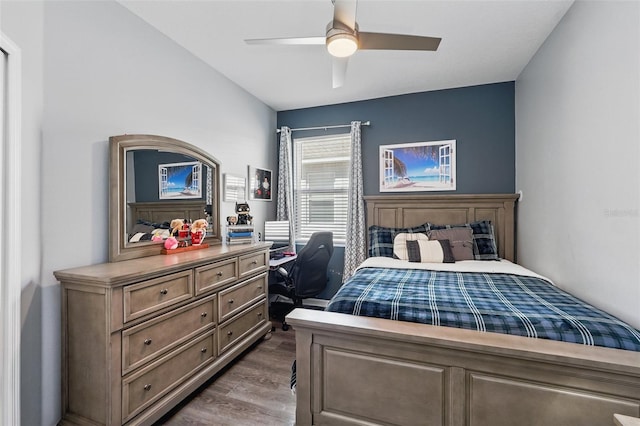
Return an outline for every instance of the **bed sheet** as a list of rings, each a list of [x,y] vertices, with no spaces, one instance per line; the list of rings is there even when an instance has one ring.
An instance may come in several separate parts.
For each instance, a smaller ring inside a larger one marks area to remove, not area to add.
[[[551,281],[520,266],[507,261],[468,261],[451,264],[418,264],[387,258],[368,258],[340,289],[327,306],[327,311],[475,330],[482,332],[492,332],[636,351],[640,351],[640,331],[609,314],[577,298],[553,285]]]

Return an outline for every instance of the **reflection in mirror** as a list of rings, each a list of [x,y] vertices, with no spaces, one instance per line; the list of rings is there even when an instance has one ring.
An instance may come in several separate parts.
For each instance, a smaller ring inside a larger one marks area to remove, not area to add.
[[[175,139],[149,135],[124,135],[110,138],[111,147],[110,242],[110,261],[115,261],[159,254],[162,242],[171,234],[170,224],[173,218],[191,222],[204,217],[209,224],[206,240],[208,244],[220,243],[219,222],[219,163],[213,157],[196,147]]]

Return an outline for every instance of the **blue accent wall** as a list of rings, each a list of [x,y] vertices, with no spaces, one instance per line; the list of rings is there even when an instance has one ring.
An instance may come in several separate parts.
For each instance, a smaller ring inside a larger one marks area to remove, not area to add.
[[[341,104],[277,112],[278,127],[299,128],[345,124],[354,120],[371,121],[371,126],[362,126],[362,142],[364,191],[365,195],[379,195],[379,163],[378,158],[380,145],[455,139],[457,150],[457,190],[441,193],[515,193],[515,82],[505,82],[493,84],[419,93]],[[293,138],[349,132],[348,128],[326,130],[294,132]]]
[[[515,193],[515,82],[500,83],[410,94],[349,103],[277,112],[278,127],[300,128],[346,124],[354,120],[371,121],[371,126],[362,126],[362,143],[364,190],[365,195],[379,195],[379,145],[456,139],[457,153],[457,191],[439,191],[440,194],[454,193]],[[329,266],[330,284],[320,297],[329,299],[341,286],[344,251],[343,247],[336,247]],[[294,132],[293,137],[305,137],[349,132],[348,128],[326,130]]]

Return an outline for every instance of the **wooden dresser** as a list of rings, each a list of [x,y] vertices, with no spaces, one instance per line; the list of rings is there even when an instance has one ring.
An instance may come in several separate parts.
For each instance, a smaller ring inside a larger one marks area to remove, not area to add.
[[[270,244],[260,243],[251,245],[219,246],[176,254],[156,256],[58,271],[54,273],[61,284],[62,304],[62,424],[136,425],[153,423],[251,345],[270,332],[267,297],[268,249]]]

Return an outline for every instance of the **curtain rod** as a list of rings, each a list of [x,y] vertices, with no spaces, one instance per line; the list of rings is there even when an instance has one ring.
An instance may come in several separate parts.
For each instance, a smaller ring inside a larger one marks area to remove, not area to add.
[[[350,124],[344,124],[342,125],[321,126],[317,127],[297,128],[291,129],[291,131],[298,131],[317,130],[326,130],[336,128],[349,127],[352,125]],[[368,126],[370,125],[370,121],[366,121],[361,123],[362,126]],[[276,133],[280,133],[281,131],[280,129],[276,129]]]

